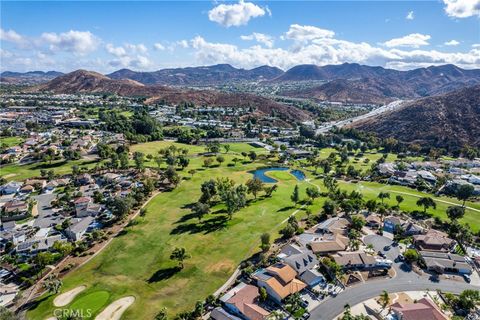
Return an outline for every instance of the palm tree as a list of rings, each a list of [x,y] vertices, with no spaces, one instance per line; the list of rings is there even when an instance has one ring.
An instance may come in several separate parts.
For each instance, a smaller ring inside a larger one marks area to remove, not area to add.
[[[368,244],[366,248],[367,248],[367,250],[371,251],[369,252],[374,252],[374,248],[373,244]]]
[[[390,302],[390,298],[388,292],[384,290],[380,296],[379,300],[383,308],[385,308]]]
[[[436,209],[436,204],[434,200],[430,197],[422,197],[416,202],[417,206],[423,206],[424,210],[423,213],[425,214],[428,208],[432,207],[432,208]]]
[[[282,320],[286,317],[285,316],[279,309],[276,309],[270,313],[266,318],[266,320]]]
[[[55,275],[54,274],[50,274],[45,280],[43,284],[43,287],[50,293],[57,294],[63,284],[61,280]]]
[[[384,199],[390,198],[390,193],[386,192],[380,192],[378,196],[379,200],[380,198],[383,205],[384,203]]]
[[[175,260],[179,262],[179,266],[181,270],[182,269],[184,268],[184,260],[185,260],[191,257],[186,253],[186,249],[184,248],[178,248],[178,247],[174,249],[171,254],[170,257],[171,260]]]

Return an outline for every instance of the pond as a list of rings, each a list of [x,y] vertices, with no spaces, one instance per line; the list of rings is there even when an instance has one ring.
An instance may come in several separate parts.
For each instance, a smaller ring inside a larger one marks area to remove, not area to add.
[[[290,171],[290,172],[296,179],[300,181],[305,180],[305,175],[302,171],[294,169],[295,170],[291,170],[288,167],[268,167],[270,168],[266,168],[258,169],[250,172],[254,175],[254,178],[258,178],[260,180],[265,183],[275,183],[278,181],[275,179],[270,177],[265,174],[266,173],[270,171]]]

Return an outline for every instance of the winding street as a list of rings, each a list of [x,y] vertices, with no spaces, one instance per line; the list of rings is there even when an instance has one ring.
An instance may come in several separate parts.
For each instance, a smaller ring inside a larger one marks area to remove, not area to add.
[[[310,319],[332,320],[344,311],[344,306],[348,304],[352,306],[377,296],[384,290],[390,293],[405,291],[411,291],[434,290],[439,289],[454,293],[460,293],[466,289],[471,289],[480,290],[480,287],[463,282],[451,280],[439,280],[432,279],[428,275],[420,275],[410,270],[408,266],[401,262],[394,262],[393,266],[396,272],[396,276],[390,279],[376,280],[370,281],[344,290],[335,297],[328,298],[312,311]],[[392,241],[386,237],[375,235],[369,235],[364,238],[365,244],[372,244],[376,251],[381,251],[385,253],[388,259],[394,261],[399,253],[399,248],[391,246]],[[386,251],[382,249],[386,246],[390,246],[391,248]]]

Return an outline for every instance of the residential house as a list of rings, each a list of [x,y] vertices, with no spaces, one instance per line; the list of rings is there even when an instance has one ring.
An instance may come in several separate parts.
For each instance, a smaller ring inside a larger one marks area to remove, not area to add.
[[[413,222],[409,221],[410,222],[405,222],[403,226],[402,224],[402,227],[404,231],[404,235],[409,236],[417,235],[422,234],[425,232],[425,228]]]
[[[455,240],[449,238],[447,234],[438,230],[430,229],[426,234],[414,235],[413,240],[414,245],[420,250],[429,251],[436,251],[447,252],[452,250],[456,244]]]
[[[270,313],[258,305],[259,295],[259,291],[258,287],[241,282],[237,286],[230,290],[219,299],[223,302],[225,309],[234,315],[246,320],[264,320]]]
[[[11,181],[5,184],[0,187],[0,193],[5,195],[14,194],[18,192],[23,184],[24,183],[13,181]]]
[[[338,234],[324,234],[310,233],[306,232],[298,236],[298,241],[304,246],[312,250],[315,254],[322,255],[328,255],[328,254],[346,250],[349,242],[348,238],[342,235]]]
[[[424,251],[420,251],[420,256],[427,269],[427,270],[436,272],[442,274],[448,272],[448,273],[471,274],[472,272],[472,268],[466,261],[464,257],[457,254],[438,252]]]
[[[93,183],[94,181],[90,174],[85,173],[80,175],[79,175],[76,180],[76,181],[78,185],[87,185]]]
[[[87,215],[86,213],[88,205],[94,201],[89,197],[80,197],[76,199],[75,198],[74,203],[77,217],[81,218]]]
[[[66,229],[65,231],[67,235],[72,241],[76,241],[81,240],[81,239],[94,219],[94,218],[89,216],[84,218],[79,219],[75,219],[75,221],[73,221],[71,226]]]
[[[242,319],[233,315],[232,315],[222,308],[220,307],[216,307],[218,308],[213,309],[210,314],[210,317],[215,320],[240,320]]]
[[[404,222],[401,218],[394,216],[389,216],[384,219],[383,228],[383,230],[390,233],[394,233],[396,229],[397,228],[402,226]]]
[[[304,247],[301,247],[295,244],[288,244],[282,248],[280,253],[277,257],[283,262],[290,266],[299,274],[299,278],[308,285],[312,287],[320,283],[325,281],[323,275],[319,273],[316,269],[319,263],[317,258],[315,254],[311,251]]]
[[[264,287],[271,298],[278,303],[290,295],[302,291],[307,285],[303,282],[295,278],[297,275],[296,271],[288,265],[283,263],[277,263],[265,269],[258,270],[252,277],[256,279],[258,287]]]
[[[371,214],[370,214],[365,218],[366,224],[369,227],[373,229],[379,229],[382,223],[381,218],[377,215],[373,213]]]
[[[331,256],[333,258],[337,265],[341,266],[344,269],[366,269],[375,267],[377,262],[375,258],[363,252],[340,252]]]
[[[440,309],[436,306],[434,302],[426,298],[422,298],[415,303],[406,303],[396,302],[390,307],[397,320],[398,319],[403,320],[448,320],[448,317],[444,315]]]
[[[14,215],[25,214],[28,210],[28,204],[24,201],[14,199],[5,203],[4,207],[3,205],[3,210],[6,215]]]

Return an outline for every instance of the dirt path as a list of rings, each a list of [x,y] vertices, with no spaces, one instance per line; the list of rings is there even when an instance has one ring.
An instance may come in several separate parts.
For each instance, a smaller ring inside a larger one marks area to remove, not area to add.
[[[117,300],[113,302],[104,309],[101,313],[96,316],[95,320],[120,320],[122,315],[126,310],[129,306],[133,304],[135,300],[135,297],[131,296],[127,296],[129,297],[124,297]]]
[[[76,296],[84,290],[86,289],[86,285],[82,285],[66,292],[61,294],[55,298],[53,302],[54,306],[58,307],[62,307],[67,305],[71,303]]]

